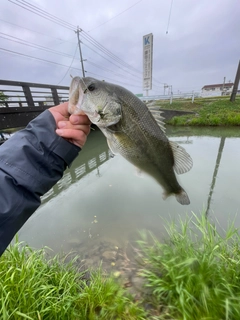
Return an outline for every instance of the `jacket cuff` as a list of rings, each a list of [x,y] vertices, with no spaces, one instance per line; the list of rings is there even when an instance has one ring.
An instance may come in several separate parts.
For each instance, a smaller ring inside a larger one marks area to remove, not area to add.
[[[36,121],[35,119],[30,122],[26,128],[31,130],[33,126],[38,132],[39,141],[44,141],[45,146],[48,148],[58,156],[62,158],[68,167],[70,166],[73,161],[78,155],[81,150],[81,148],[73,144],[61,137],[57,135],[55,131],[57,127],[56,122],[53,116],[49,110],[46,110],[38,116]],[[50,134],[46,138],[46,130]]]

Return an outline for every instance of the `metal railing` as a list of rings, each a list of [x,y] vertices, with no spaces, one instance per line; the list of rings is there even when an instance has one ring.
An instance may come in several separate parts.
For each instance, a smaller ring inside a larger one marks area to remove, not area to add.
[[[187,93],[172,94],[168,95],[158,95],[148,96],[138,97],[143,101],[160,100],[169,100],[169,103],[172,104],[172,101],[175,99],[191,99],[192,104],[193,103],[195,98],[200,97],[200,93],[198,92],[191,92]]]
[[[64,101],[68,100],[69,91],[69,87],[65,86],[61,86],[44,84],[4,80],[0,80],[0,129],[13,128],[21,127],[26,125],[39,114],[46,109],[50,107],[58,104]]]
[[[8,99],[4,101],[0,101],[2,107],[25,107],[42,106],[46,105],[51,106],[58,104],[63,100],[68,100],[68,93],[69,87],[35,83],[23,82],[14,81],[0,80],[0,90]]]

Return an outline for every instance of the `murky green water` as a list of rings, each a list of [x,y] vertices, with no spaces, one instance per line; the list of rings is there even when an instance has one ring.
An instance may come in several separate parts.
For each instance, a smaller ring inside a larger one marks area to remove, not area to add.
[[[139,230],[146,229],[152,230],[159,237],[164,236],[164,220],[170,221],[180,216],[184,218],[186,214],[190,215],[192,211],[200,215],[203,208],[208,209],[209,216],[218,222],[224,229],[234,218],[236,227],[240,227],[240,135],[239,128],[170,128],[166,129],[168,137],[185,147],[193,159],[194,164],[191,171],[178,177],[181,184],[187,192],[191,201],[190,206],[181,206],[173,196],[163,201],[161,187],[149,176],[138,173],[134,166],[130,164],[120,156],[111,157],[105,139],[98,130],[91,133],[84,148],[69,170],[67,170],[63,178],[42,199],[42,205],[19,232],[19,239],[25,241],[30,245],[37,248],[47,246],[55,250],[55,252],[75,250],[80,250],[81,246],[92,246],[102,240],[124,247],[128,240],[134,238]]]

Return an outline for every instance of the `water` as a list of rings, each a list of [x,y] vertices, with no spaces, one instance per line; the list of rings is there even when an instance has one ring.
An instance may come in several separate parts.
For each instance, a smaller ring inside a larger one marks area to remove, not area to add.
[[[120,156],[116,156],[112,158],[105,139],[99,131],[91,132],[86,145],[71,167],[66,172],[64,176],[42,199],[42,205],[33,215],[19,232],[19,240],[25,241],[31,246],[35,248],[47,246],[53,249],[55,253],[63,251],[67,253],[71,250],[80,251],[87,248],[93,248],[94,244],[104,241],[111,243],[119,247],[125,247],[129,240],[136,238],[139,230],[146,229],[151,230],[160,238],[165,236],[164,222],[188,216],[193,212],[200,216],[203,209],[208,209],[208,214],[211,219],[218,222],[222,228],[226,228],[229,221],[235,220],[235,226],[240,227],[239,201],[240,185],[240,172],[239,168],[240,160],[240,137],[238,128],[179,128],[167,127],[167,136],[182,145],[192,157],[194,165],[191,171],[177,177],[180,183],[188,193],[191,202],[190,206],[182,206],[176,201],[175,197],[171,197],[166,200],[162,200],[162,188],[150,177],[144,174],[139,174],[135,167]]]

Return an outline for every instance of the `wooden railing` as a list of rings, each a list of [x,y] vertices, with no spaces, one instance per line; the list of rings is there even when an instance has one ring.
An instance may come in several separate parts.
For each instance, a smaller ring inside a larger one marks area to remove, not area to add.
[[[0,97],[0,130],[11,128],[16,128],[25,126],[33,119],[43,111],[47,109],[52,106],[56,105],[64,101],[68,101],[68,95],[69,87],[53,85],[33,83],[14,81],[0,80],[0,91],[6,98],[5,100],[1,100],[1,94]]]

